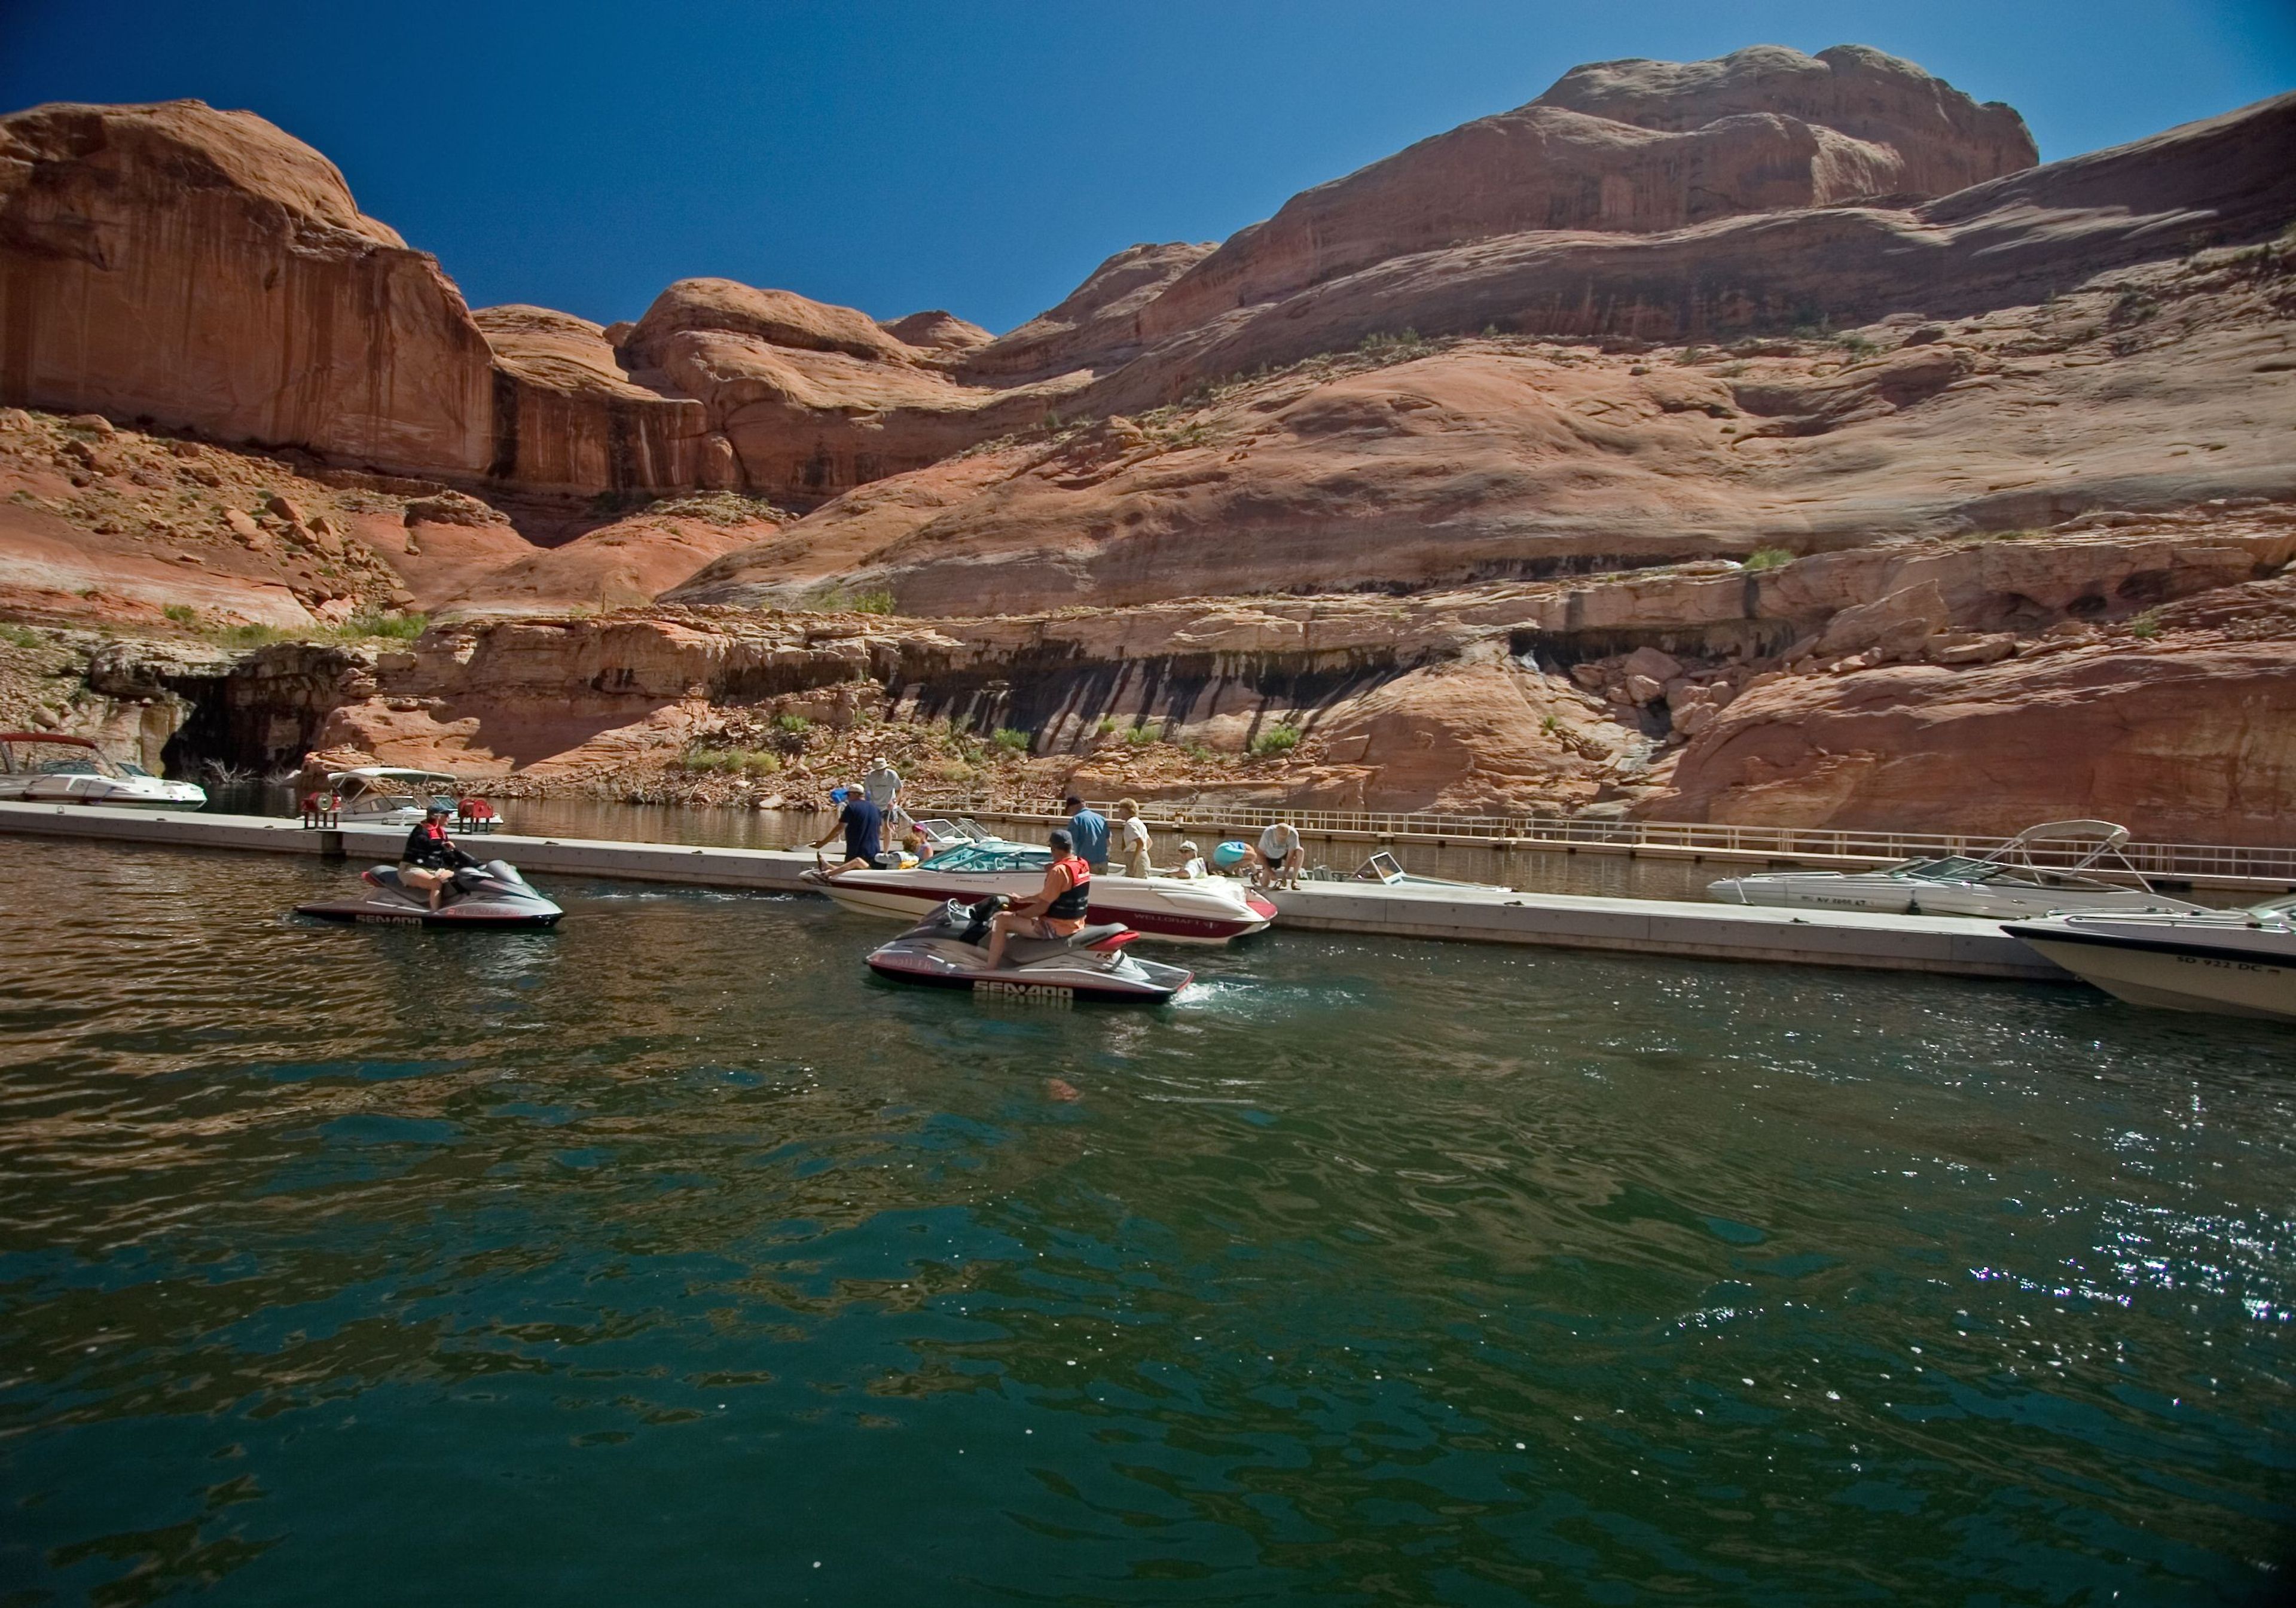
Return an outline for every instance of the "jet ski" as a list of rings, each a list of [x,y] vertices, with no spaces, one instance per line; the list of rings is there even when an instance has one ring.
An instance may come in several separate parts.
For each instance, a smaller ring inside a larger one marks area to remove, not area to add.
[[[1002,967],[989,969],[987,952],[991,918],[1010,901],[999,895],[971,904],[950,898],[922,922],[869,954],[866,964],[878,974],[898,980],[969,989],[980,996],[1063,1005],[1080,1000],[1161,1004],[1192,981],[1192,972],[1182,968],[1134,958],[1124,948],[1140,935],[1119,923],[1087,925],[1068,938],[1010,939]]]
[[[553,927],[563,915],[562,908],[531,887],[508,862],[499,859],[456,870],[436,910],[430,908],[427,893],[402,887],[397,867],[379,865],[361,874],[367,889],[363,898],[317,901],[296,906],[298,914],[326,919],[363,923],[496,930],[534,929]]]

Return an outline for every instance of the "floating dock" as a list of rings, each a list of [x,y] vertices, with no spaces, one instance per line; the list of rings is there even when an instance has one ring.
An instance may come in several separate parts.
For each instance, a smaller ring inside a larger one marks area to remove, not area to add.
[[[1282,927],[1389,937],[1546,946],[1653,956],[1784,963],[2015,980],[2068,981],[2070,975],[1993,923],[1963,918],[1865,914],[1516,892],[1491,888],[1316,882],[1273,895]],[[401,828],[307,827],[291,819],[222,814],[0,803],[0,835],[69,836],[124,844],[282,853],[372,863],[392,862],[406,840]],[[811,893],[800,874],[815,863],[808,852],[499,834],[466,836],[467,849],[508,859],[536,876],[581,875],[715,888]]]

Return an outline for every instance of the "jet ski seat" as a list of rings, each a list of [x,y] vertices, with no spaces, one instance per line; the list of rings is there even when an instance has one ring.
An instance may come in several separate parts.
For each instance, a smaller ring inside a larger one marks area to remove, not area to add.
[[[1006,963],[1011,965],[1022,965],[1075,949],[1088,949],[1129,931],[1120,923],[1088,924],[1075,933],[1063,938],[1040,939],[1013,939],[1008,941],[1005,952]]]
[[[373,886],[417,903],[427,904],[429,894],[417,892],[405,886],[396,866],[377,866],[362,874],[362,880]],[[461,868],[446,886],[441,894],[441,905],[451,903],[465,896],[468,890],[462,879],[470,868]]]

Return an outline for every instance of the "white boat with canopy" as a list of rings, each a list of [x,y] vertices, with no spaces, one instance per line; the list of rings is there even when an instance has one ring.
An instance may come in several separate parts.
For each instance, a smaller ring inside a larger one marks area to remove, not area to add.
[[[918,920],[953,899],[968,906],[996,893],[1020,899],[1037,893],[1052,857],[1049,848],[996,838],[972,820],[921,819],[914,823],[920,856],[890,849],[880,857],[879,868],[807,874],[841,907],[862,914]],[[1145,936],[1168,941],[1215,945],[1259,931],[1275,919],[1275,907],[1263,897],[1229,878],[1132,877],[1105,873],[1092,879],[1088,919],[1095,923],[1122,923]]]
[[[364,766],[328,775],[323,792],[305,800],[306,813],[333,816],[344,826],[411,827],[422,822],[429,808],[437,804],[454,812],[460,831],[492,831],[504,824],[490,802],[471,792],[453,775],[417,768]]]
[[[2156,891],[2121,851],[2130,834],[2125,827],[2098,820],[2067,820],[2034,825],[1988,854],[1916,859],[1864,873],[1776,872],[1718,881],[1709,885],[1710,897],[1723,902],[1759,906],[1853,910],[1890,914],[1950,915],[1999,920],[2041,916],[2062,911],[2118,911],[2134,913],[2191,913],[2206,908]]]

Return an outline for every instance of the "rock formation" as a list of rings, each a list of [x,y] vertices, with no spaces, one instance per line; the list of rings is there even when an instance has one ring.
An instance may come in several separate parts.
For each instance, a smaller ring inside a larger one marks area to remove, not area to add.
[[[2296,496],[2284,437],[2296,406],[2290,316],[2296,280],[2279,254],[2219,252],[2103,276],[2042,305],[1938,324],[1908,316],[1835,337],[1612,353],[1508,337],[1374,345],[1223,387],[1198,405],[1119,417],[865,488],[701,572],[675,595],[691,603],[791,603],[833,580],[888,592],[910,613],[964,612],[990,588],[1013,609],[1137,603],[1187,594],[1418,587],[1779,550],[1802,554],[1899,538],[2049,525],[2092,508],[2168,509],[2219,496]]]
[[[1186,274],[1143,316],[1152,339],[1193,328],[1230,308],[1267,302],[1390,258],[1521,231],[1657,232],[1742,214],[1841,205],[1872,197],[1925,199],[2031,166],[2038,152],[2019,116],[2005,105],[1981,106],[1910,63],[1864,47],[1836,47],[1816,57],[1764,45],[1693,65],[1630,60],[1577,69],[1529,105],[1456,128],[1347,176],[1295,196],[1271,218],[1239,233]]]
[[[988,344],[994,338],[989,331],[940,308],[917,312],[881,324],[882,329],[903,343],[913,348],[946,352],[964,352]]]
[[[324,158],[256,116],[176,102],[145,106],[49,105],[0,119],[0,400],[190,428],[217,439],[288,443],[388,467],[476,476],[491,463],[492,354],[437,262],[358,210],[340,173]]]
[[[1216,250],[1211,244],[1176,243],[1135,245],[1107,258],[1062,303],[964,357],[959,370],[968,379],[985,382],[1043,378],[1078,369],[1101,370],[1117,366],[1138,354],[1144,341],[1143,319],[1171,286]]]
[[[635,320],[605,325],[526,305],[469,310],[432,262],[360,213],[326,160],[256,118],[199,106],[42,108],[0,120],[0,607],[39,628],[0,644],[0,705],[266,767],[302,744],[646,796],[768,797],[677,757],[693,745],[781,743],[796,712],[844,734],[779,749],[791,788],[827,776],[865,732],[928,784],[1306,800],[1338,808],[1624,811],[1684,818],[2007,831],[2045,815],[2104,814],[2154,836],[2292,841],[2296,351],[2296,94],[2044,167],[2018,119],[1876,51],[1757,48],[1705,63],[1609,62],[1575,70],[1529,105],[1464,126],[1302,195],[1221,245],[1137,245],[1106,259],[1060,305],[999,338],[939,309],[891,319],[726,280],[681,280]],[[414,607],[441,616],[418,644],[288,648],[244,664],[221,644],[266,628],[356,635]],[[71,634],[92,618],[170,641],[100,654]],[[1026,760],[982,745],[1004,730],[1029,734]],[[64,655],[20,684],[12,656]]]

